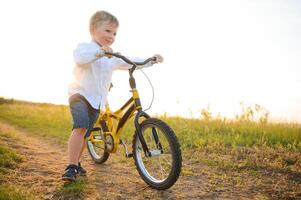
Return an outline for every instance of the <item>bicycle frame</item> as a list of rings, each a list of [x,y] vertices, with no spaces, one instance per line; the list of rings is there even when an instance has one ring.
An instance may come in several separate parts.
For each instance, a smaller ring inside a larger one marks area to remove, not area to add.
[[[143,149],[146,156],[152,156],[147,146],[140,127],[139,119],[143,117],[147,119],[150,116],[142,110],[139,94],[136,88],[136,83],[133,74],[134,70],[136,69],[138,64],[144,64],[152,60],[153,58],[148,59],[142,63],[134,63],[129,60],[125,57],[119,54],[109,53],[105,53],[122,59],[129,64],[132,64],[133,66],[129,71],[130,77],[129,81],[131,89],[132,96],[121,108],[114,112],[111,111],[107,103],[105,107],[105,112],[101,113],[95,124],[95,125],[100,126],[103,131],[104,136],[111,135],[114,141],[113,148],[110,152],[114,154],[117,150],[118,146],[121,142],[120,138],[123,130],[124,126],[129,119],[137,112],[134,121],[136,132],[137,133]],[[159,139],[157,134],[155,130],[153,130],[153,134],[156,144],[160,145]],[[89,139],[93,142],[103,142],[103,140],[98,140],[94,138],[92,133]]]

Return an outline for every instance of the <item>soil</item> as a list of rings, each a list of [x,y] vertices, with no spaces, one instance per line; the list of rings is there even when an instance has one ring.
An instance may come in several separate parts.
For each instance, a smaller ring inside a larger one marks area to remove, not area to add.
[[[279,174],[278,177],[265,176],[255,177],[246,172],[241,172],[225,171],[188,159],[189,155],[183,154],[183,169],[180,177],[174,186],[167,190],[163,191],[159,191],[152,189],[144,183],[136,170],[133,158],[124,158],[122,146],[119,153],[111,155],[109,159],[106,163],[99,165],[94,163],[89,156],[87,151],[85,151],[82,165],[87,171],[87,176],[78,178],[85,187],[83,192],[69,194],[61,188],[67,187],[65,183],[60,178],[67,163],[67,145],[59,145],[55,140],[38,137],[7,124],[0,122],[0,132],[14,131],[18,140],[7,138],[5,143],[17,150],[19,154],[23,155],[25,159],[17,168],[7,175],[9,184],[18,185],[24,188],[27,188],[40,199],[138,199],[159,199],[163,200],[188,199],[277,199],[280,197],[285,197],[282,199],[301,199],[301,193],[291,195],[288,189],[282,189],[283,184],[287,184],[283,174]],[[296,184],[296,188],[301,190],[300,185]],[[205,155],[196,153],[196,157]]]

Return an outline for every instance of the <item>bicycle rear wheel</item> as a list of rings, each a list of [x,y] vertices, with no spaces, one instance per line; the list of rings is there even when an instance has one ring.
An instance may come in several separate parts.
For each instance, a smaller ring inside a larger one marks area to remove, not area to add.
[[[100,164],[104,163],[109,157],[110,154],[105,150],[105,140],[104,135],[102,129],[98,130],[100,131],[93,131],[92,130],[91,135],[87,141],[87,148],[90,155],[94,162]]]
[[[171,128],[164,122],[158,119],[152,118],[147,119],[141,123],[141,130],[144,137],[146,143],[152,156],[150,157],[145,156],[138,134],[136,132],[133,138],[133,154],[135,162],[136,167],[140,175],[145,182],[153,188],[160,190],[169,189],[177,180],[181,171],[182,161],[180,146],[177,140],[176,136]]]

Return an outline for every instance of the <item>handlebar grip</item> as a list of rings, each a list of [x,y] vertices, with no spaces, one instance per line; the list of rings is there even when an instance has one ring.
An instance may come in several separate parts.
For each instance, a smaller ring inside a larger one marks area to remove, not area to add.
[[[111,53],[109,52],[104,51],[96,55],[97,58],[106,57],[104,56],[111,58],[114,54],[115,53]]]
[[[100,58],[105,56],[105,52],[100,52],[102,53],[96,54],[97,59],[98,58]]]
[[[104,56],[109,57],[107,58],[112,58],[114,54],[113,53],[104,51]]]

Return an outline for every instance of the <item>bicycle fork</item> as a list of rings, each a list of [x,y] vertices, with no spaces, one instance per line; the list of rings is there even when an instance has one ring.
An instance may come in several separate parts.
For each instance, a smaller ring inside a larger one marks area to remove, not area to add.
[[[142,111],[138,111],[138,113],[136,114],[134,122],[135,124],[136,131],[135,131],[138,136],[142,146],[144,152],[146,157],[150,157],[158,155],[163,153],[162,145],[161,144],[159,140],[158,134],[155,128],[152,128],[152,134],[156,144],[157,150],[152,150],[150,151],[146,143],[141,129],[141,125],[139,123],[139,118],[142,117],[146,118],[147,119],[151,117],[146,113]]]

